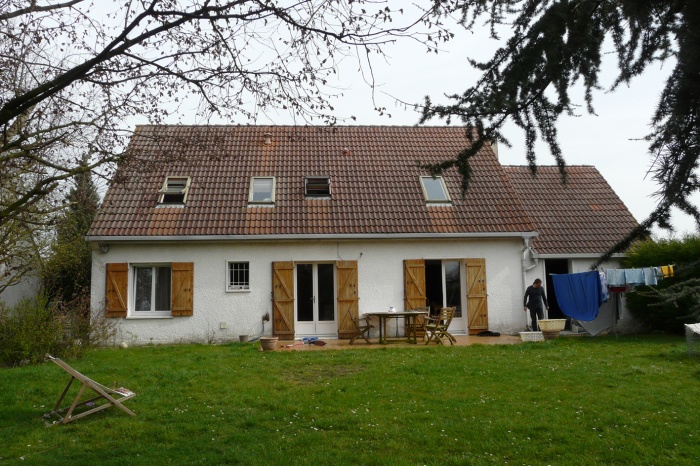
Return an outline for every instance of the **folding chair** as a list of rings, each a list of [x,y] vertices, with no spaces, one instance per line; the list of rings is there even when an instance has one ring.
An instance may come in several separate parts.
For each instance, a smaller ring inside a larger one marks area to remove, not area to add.
[[[434,316],[426,316],[424,325],[426,333],[428,337],[426,345],[432,341],[435,341],[439,344],[444,344],[442,339],[446,337],[452,346],[457,340],[448,332],[448,328],[454,316],[456,309],[455,307],[444,307],[440,309],[438,314]]]
[[[414,318],[412,322],[406,318],[405,329],[405,335],[413,335],[416,339],[419,337],[425,340],[425,327],[424,325],[426,316],[430,313],[430,306],[425,306],[421,307],[417,307],[412,310],[426,312],[426,315],[419,315]]]
[[[357,333],[353,336],[349,342],[351,346],[357,338],[363,338],[368,344],[372,344],[369,340],[369,334],[370,330],[375,327],[369,322],[369,317],[366,316],[362,318],[357,318],[353,317],[352,320],[355,326]]]
[[[44,356],[52,361],[71,375],[71,378],[52,411],[43,417],[48,420],[52,415],[58,416],[62,425],[80,418],[113,406],[117,407],[131,416],[135,416],[135,413],[123,405],[122,402],[137,395],[126,388],[112,389],[100,384],[80,373],[63,361],[48,354]],[[59,408],[73,382],[76,379],[82,383],[74,400],[70,406]],[[86,388],[91,389],[99,395],[81,403],[80,400]],[[83,406],[94,407],[86,411],[74,414],[75,409]],[[97,404],[104,400],[104,404]]]

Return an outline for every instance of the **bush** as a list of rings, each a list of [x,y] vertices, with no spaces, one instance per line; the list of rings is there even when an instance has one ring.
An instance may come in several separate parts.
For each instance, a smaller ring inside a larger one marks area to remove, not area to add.
[[[7,366],[14,366],[41,361],[47,352],[59,354],[62,337],[62,326],[60,321],[54,318],[55,310],[51,308],[44,297],[39,297],[32,299],[25,299],[12,308],[0,307],[0,364]]]
[[[94,317],[90,311],[88,295],[83,295],[68,303],[49,303],[46,297],[24,300],[13,308],[0,307],[0,365],[14,366],[40,362],[46,353],[59,357],[79,357],[88,347],[103,344],[113,338],[116,332],[116,321],[104,318],[104,313],[97,313]]]
[[[639,268],[671,264],[675,264],[675,277],[663,279],[657,286],[640,286],[633,292],[627,293],[626,300],[627,307],[637,319],[652,330],[670,333],[682,334],[684,330],[683,324],[697,322],[700,318],[700,288],[698,279],[700,278],[700,236],[687,236],[681,239],[649,240],[635,244],[630,250],[622,263],[623,267],[635,267]]]

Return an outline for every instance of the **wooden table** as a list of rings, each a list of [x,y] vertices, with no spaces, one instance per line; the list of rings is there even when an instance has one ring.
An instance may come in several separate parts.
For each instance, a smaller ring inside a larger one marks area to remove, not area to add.
[[[402,317],[407,319],[408,323],[409,334],[407,336],[409,343],[417,343],[417,336],[415,332],[415,321],[418,316],[429,314],[427,311],[407,310],[409,311],[399,311],[391,312],[387,311],[369,312],[364,313],[365,316],[376,316],[379,322],[379,343],[386,343],[387,338],[386,325],[387,319],[393,318],[397,319]]]

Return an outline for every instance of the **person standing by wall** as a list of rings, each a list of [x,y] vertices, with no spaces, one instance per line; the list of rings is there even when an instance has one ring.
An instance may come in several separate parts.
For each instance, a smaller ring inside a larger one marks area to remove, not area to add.
[[[531,319],[532,331],[538,331],[537,319],[544,319],[544,312],[543,305],[549,310],[548,302],[542,286],[542,280],[538,278],[526,290],[524,298],[524,309],[527,313],[529,309]]]

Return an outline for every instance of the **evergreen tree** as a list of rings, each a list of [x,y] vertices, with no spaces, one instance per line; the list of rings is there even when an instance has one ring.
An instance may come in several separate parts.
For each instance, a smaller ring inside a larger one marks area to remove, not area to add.
[[[89,293],[90,289],[91,265],[91,245],[84,240],[97,210],[99,203],[98,193],[89,171],[79,173],[73,180],[74,185],[66,197],[66,206],[63,214],[58,220],[56,226],[56,237],[51,249],[51,254],[45,265],[43,275],[44,289],[50,299],[64,303],[72,303]]]
[[[460,12],[464,27],[473,28],[485,16],[494,37],[506,27],[513,32],[491,59],[483,63],[471,63],[484,73],[478,82],[461,94],[449,96],[446,104],[435,104],[427,96],[423,110],[422,122],[435,118],[461,121],[474,144],[453,159],[429,168],[435,173],[450,167],[457,167],[463,177],[463,190],[468,188],[471,172],[470,159],[484,144],[494,141],[509,144],[501,131],[505,122],[511,120],[524,131],[528,162],[534,174],[536,170],[535,142],[540,139],[546,143],[560,168],[564,182],[566,176],[564,156],[558,143],[557,124],[560,116],[575,114],[578,108],[569,94],[575,84],[582,83],[587,111],[594,114],[593,91],[601,88],[599,81],[602,59],[607,44],[612,43],[618,59],[618,74],[611,90],[628,83],[654,63],[667,61],[673,65],[651,121],[652,131],[647,137],[653,162],[651,173],[660,186],[658,208],[608,254],[625,250],[635,238],[642,236],[655,224],[668,228],[670,209],[674,206],[693,216],[700,226],[700,211],[688,198],[699,190],[698,163],[700,146],[700,1],[694,0],[435,0],[436,10],[449,13]]]

